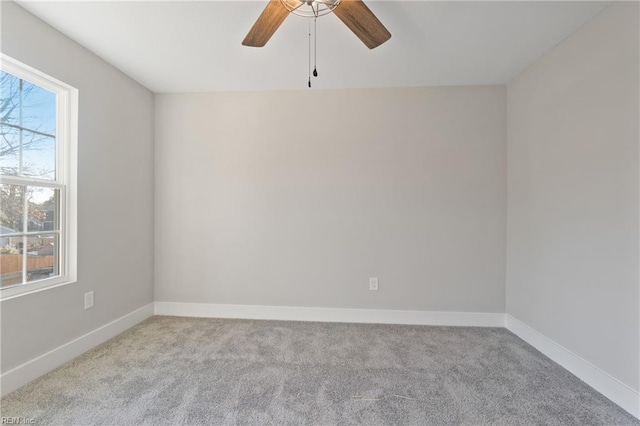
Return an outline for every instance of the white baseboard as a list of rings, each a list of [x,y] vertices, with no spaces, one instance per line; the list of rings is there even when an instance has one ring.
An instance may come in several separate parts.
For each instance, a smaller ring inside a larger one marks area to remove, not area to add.
[[[219,318],[234,318],[274,320],[362,323],[431,325],[449,326],[505,327],[557,363],[634,416],[640,419],[640,393],[621,382],[542,334],[508,314],[498,313],[452,312],[327,308],[213,304],[165,302],[156,302],[145,306],[0,375],[0,395],[5,395],[123,332],[153,315]]]
[[[592,364],[510,315],[506,314],[506,328],[558,364],[573,374],[616,404],[637,418],[640,418],[640,393],[611,376]]]
[[[0,395],[4,396],[13,391],[69,361],[100,344],[116,336],[153,315],[154,311],[154,304],[152,303],[123,316],[105,325],[25,363],[6,372],[0,376]]]
[[[200,303],[155,302],[155,315],[218,318],[232,318],[272,320],[359,323],[401,324],[451,326],[504,327],[504,313],[450,312],[426,311],[355,309],[334,308],[300,307],[248,305],[210,304]]]

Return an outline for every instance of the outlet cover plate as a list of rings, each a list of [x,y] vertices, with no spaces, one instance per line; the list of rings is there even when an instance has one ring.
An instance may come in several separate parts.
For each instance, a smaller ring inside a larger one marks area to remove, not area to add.
[[[370,278],[369,279],[369,290],[373,291],[377,291],[379,287],[378,277],[372,277]]]
[[[94,293],[95,292],[91,291],[84,294],[84,306],[85,310],[90,308],[94,306]]]

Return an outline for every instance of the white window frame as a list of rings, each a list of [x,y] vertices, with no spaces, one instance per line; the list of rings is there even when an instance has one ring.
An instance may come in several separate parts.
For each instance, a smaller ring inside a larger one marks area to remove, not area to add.
[[[60,194],[59,275],[0,289],[0,300],[5,300],[72,283],[77,281],[77,154],[78,132],[78,90],[71,86],[14,59],[0,52],[0,69],[19,78],[56,94],[56,179],[51,180],[17,176],[0,175],[0,183],[27,185],[60,189]]]

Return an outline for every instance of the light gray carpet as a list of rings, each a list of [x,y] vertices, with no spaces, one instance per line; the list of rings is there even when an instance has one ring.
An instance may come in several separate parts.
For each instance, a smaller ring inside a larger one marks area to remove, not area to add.
[[[2,399],[2,416],[33,417],[38,424],[119,425],[241,424],[308,424],[515,425],[639,425],[638,421],[505,329],[293,322],[154,317]]]

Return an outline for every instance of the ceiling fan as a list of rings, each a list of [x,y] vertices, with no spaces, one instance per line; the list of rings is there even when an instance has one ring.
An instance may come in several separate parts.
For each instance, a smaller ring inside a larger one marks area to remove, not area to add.
[[[269,0],[269,2],[243,41],[242,45],[254,47],[263,47],[291,12],[302,16],[313,17],[332,12],[371,50],[387,41],[392,36],[389,32],[362,0]],[[303,11],[304,7],[308,10]]]

